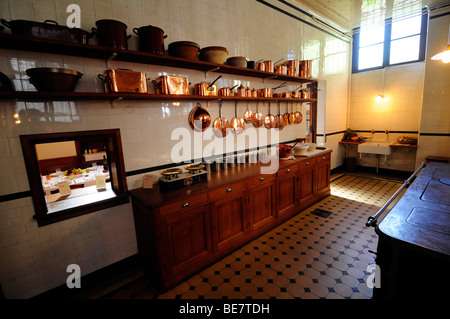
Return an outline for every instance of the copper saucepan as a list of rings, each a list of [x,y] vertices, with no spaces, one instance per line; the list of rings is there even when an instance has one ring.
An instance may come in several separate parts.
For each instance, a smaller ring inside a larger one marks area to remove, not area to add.
[[[281,114],[280,105],[280,101],[278,101],[278,115],[276,117],[277,121],[276,119],[275,128],[276,128],[280,130],[284,129],[284,128],[286,124],[285,119]]]
[[[232,119],[230,123],[231,129],[233,133],[237,135],[242,133],[245,129],[245,123],[244,119],[237,115],[237,106],[238,102],[236,100],[235,103],[235,115]]]
[[[199,83],[194,86],[196,94],[196,95],[205,96],[216,96],[218,95],[218,91],[217,87],[214,83],[222,77],[222,75],[218,76],[213,82],[209,83],[210,82],[203,82]]]
[[[295,124],[299,124],[301,123],[303,118],[302,114],[298,109],[298,104],[299,104],[297,101],[297,111],[295,113]]]
[[[244,114],[244,119],[245,123],[250,124],[248,123],[252,123],[254,114],[253,113],[250,109],[249,103],[247,100],[247,110]]]
[[[271,103],[269,100],[269,113],[264,119],[264,123],[267,129],[271,129],[277,126],[278,125],[277,122],[278,122],[277,118],[273,115],[271,114],[270,105],[271,107]]]
[[[259,102],[257,102],[256,108],[256,112],[253,116],[252,121],[253,126],[257,128],[261,127],[264,123],[264,119],[262,114],[259,110],[258,105],[259,107]]]
[[[189,123],[191,127],[192,128],[197,131],[203,131],[207,129],[211,123],[211,118],[209,112],[200,105],[200,103],[197,103],[197,106],[192,109],[189,115]]]
[[[220,89],[219,90],[219,96],[232,96],[234,95],[234,91],[233,91],[235,87],[239,86],[237,85],[234,86],[230,88],[226,87],[224,87]]]
[[[219,117],[214,120],[213,127],[216,136],[221,137],[225,137],[229,131],[230,125],[229,121],[226,118],[222,117],[222,102],[223,101],[219,100]]]

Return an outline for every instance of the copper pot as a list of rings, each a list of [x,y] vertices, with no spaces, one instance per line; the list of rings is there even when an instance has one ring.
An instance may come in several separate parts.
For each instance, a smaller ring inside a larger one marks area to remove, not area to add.
[[[262,89],[258,89],[258,97],[273,97],[273,89],[271,88],[266,88]]]
[[[299,76],[300,74],[300,61],[294,60],[288,60],[290,61],[285,61],[284,64],[285,65],[287,66],[287,75],[295,76]]]
[[[170,76],[164,75],[159,77],[152,81],[155,85],[159,94],[166,94],[185,95],[189,95],[189,83],[187,78],[175,76]]]
[[[225,87],[219,89],[219,96],[233,96],[234,94],[234,90],[233,92],[234,88],[238,85],[236,85],[231,88]]]
[[[217,85],[213,84],[222,77],[222,75],[218,76],[213,82],[209,83],[207,82],[203,82],[199,83],[194,86],[196,94],[196,95],[203,96],[217,96],[218,94],[218,90]]]
[[[211,123],[211,118],[209,112],[200,105],[200,103],[197,103],[197,106],[192,109],[189,115],[189,123],[191,127],[192,128],[197,131],[203,131],[207,129]]]
[[[263,62],[259,62],[257,63],[256,64],[256,70],[263,71],[267,70],[265,68],[265,63]]]
[[[300,61],[300,76],[306,78],[311,78],[312,76],[312,60],[302,60],[304,61]]]
[[[278,65],[280,66],[275,66],[274,69],[275,69],[275,73],[280,74],[287,75],[288,73],[288,67],[285,65]]]
[[[226,118],[222,117],[222,102],[223,101],[219,100],[219,117],[214,120],[213,127],[216,136],[221,137],[225,137],[229,131],[230,125],[229,121]]]
[[[247,90],[246,89],[243,85],[240,85],[237,89],[237,96],[241,97],[245,97],[247,96],[246,93]]]

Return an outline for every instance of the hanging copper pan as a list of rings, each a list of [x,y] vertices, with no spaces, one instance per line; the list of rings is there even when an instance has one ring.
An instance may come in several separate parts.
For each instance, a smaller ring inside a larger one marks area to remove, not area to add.
[[[237,106],[238,102],[236,100],[235,103],[235,115],[232,119],[230,123],[231,129],[233,133],[237,135],[243,133],[245,129],[245,123],[244,119],[237,115]]]
[[[264,118],[264,122],[265,126],[267,129],[271,129],[277,126],[277,122],[278,122],[277,118],[272,114],[271,115],[270,105],[271,107],[271,103],[269,100],[269,114]]]
[[[285,119],[281,114],[280,105],[280,101],[278,101],[278,115],[276,117],[277,121],[276,119],[275,128],[277,128],[279,130],[283,130],[286,124]]]
[[[200,103],[197,103],[197,106],[192,109],[189,115],[189,123],[191,127],[192,128],[197,131],[202,131],[202,132],[208,128],[210,126],[211,122],[211,118],[209,112],[200,105]]]
[[[301,123],[303,118],[302,114],[298,109],[298,104],[299,104],[297,101],[297,111],[295,113],[295,124],[299,124]]]
[[[226,118],[222,117],[222,102],[223,101],[219,100],[219,117],[214,120],[213,127],[216,136],[221,137],[225,137],[229,131],[230,125],[229,121]]]
[[[245,123],[249,124],[250,123],[253,121],[253,117],[254,115],[252,111],[250,109],[249,103],[247,100],[247,110],[244,114],[244,119]]]
[[[252,121],[253,126],[257,128],[261,127],[264,123],[264,119],[262,114],[259,110],[258,105],[259,107],[259,102],[257,102],[256,108],[256,112],[253,116]]]

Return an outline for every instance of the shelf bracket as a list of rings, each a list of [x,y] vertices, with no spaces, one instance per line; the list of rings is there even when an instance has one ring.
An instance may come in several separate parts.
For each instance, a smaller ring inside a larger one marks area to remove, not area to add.
[[[113,61],[117,56],[117,52],[113,52],[111,56],[110,57],[106,59],[106,68],[110,69],[109,68],[109,62]]]
[[[205,77],[207,77],[207,73],[209,72],[213,72],[219,70],[220,68],[221,67],[217,67],[212,69],[206,70],[204,71]]]
[[[111,107],[114,108],[115,108],[116,101],[117,102],[122,101],[123,99],[123,97],[118,97],[118,98],[111,100]]]

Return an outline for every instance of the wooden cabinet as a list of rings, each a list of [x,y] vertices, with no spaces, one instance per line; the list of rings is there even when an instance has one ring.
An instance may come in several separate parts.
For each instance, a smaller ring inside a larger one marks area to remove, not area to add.
[[[214,247],[214,251],[229,251],[237,247],[243,243],[246,230],[247,230],[246,205],[245,182],[230,184],[208,193],[208,197],[211,202],[212,222],[212,235]]]
[[[275,206],[275,182],[276,174],[271,175],[259,175],[249,180],[248,214],[248,226],[252,231],[256,231],[262,228],[266,228],[266,226],[272,224],[276,217]]]
[[[315,191],[316,187],[315,188],[316,178],[316,158],[308,158],[299,163],[299,179],[300,203],[302,207],[306,205],[314,200]]]
[[[278,174],[277,181],[277,217],[288,217],[292,215],[297,209],[297,205],[300,199],[298,167],[300,167],[296,162],[295,164],[285,168],[280,169],[277,174]]]
[[[166,261],[165,268],[167,272],[167,279],[172,282],[176,282],[184,277],[186,273],[191,273],[201,268],[201,266],[210,260],[212,253],[210,218],[209,206],[205,205],[200,207],[190,209],[186,211],[181,211],[166,217],[161,221],[163,243],[165,247],[164,251],[165,253],[164,257]]]
[[[318,156],[317,159],[316,174],[317,178],[316,189],[317,193],[329,191],[330,185],[330,155],[329,153],[322,156]]]
[[[242,245],[281,223],[329,194],[329,175],[330,159],[329,152],[325,152],[321,155],[281,163],[278,172],[270,175],[260,174],[260,168],[256,165],[210,174],[208,183],[196,185],[188,188],[162,194],[157,186],[152,189],[135,189],[130,191],[132,200],[139,253],[146,264],[150,265],[155,282],[162,291],[167,289]]]

